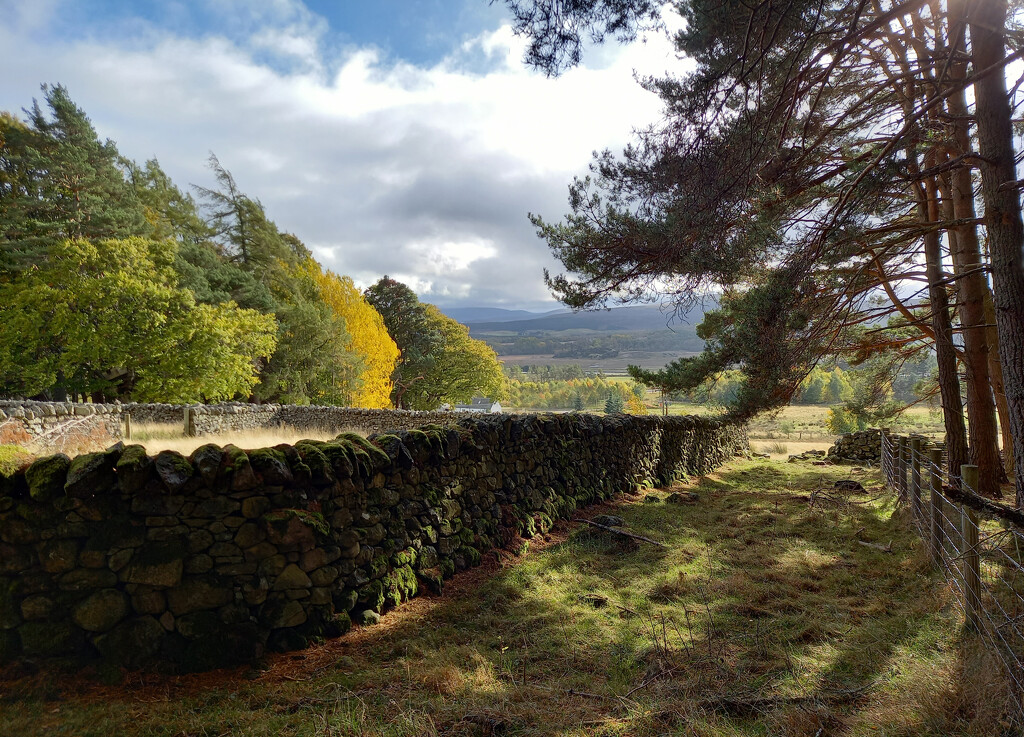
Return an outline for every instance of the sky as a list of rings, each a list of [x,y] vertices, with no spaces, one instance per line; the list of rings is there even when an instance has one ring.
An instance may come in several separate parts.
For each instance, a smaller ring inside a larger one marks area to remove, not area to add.
[[[103,138],[113,138],[123,155],[140,162],[154,157],[180,187],[215,184],[206,163],[211,152],[233,174],[243,192],[260,200],[279,227],[301,238],[325,267],[350,276],[364,288],[386,273],[416,289],[422,300],[444,307],[483,306],[543,310],[559,307],[543,284],[542,269],[561,270],[526,218],[530,211],[556,221],[567,211],[567,188],[573,177],[585,174],[594,150],[620,151],[634,131],[660,119],[660,101],[637,84],[635,76],[659,75],[679,67],[667,39],[655,34],[631,45],[589,49],[581,66],[551,80],[522,64],[524,41],[513,35],[504,3],[469,0],[0,0],[0,108],[18,114],[40,95],[40,84],[63,84]]]

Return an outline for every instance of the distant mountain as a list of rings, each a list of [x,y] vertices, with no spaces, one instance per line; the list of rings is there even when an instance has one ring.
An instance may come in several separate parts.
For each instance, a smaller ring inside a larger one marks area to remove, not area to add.
[[[700,322],[702,314],[697,308],[683,321],[670,319],[672,314],[656,306],[634,306],[595,311],[576,312],[561,310],[527,318],[511,317],[486,321],[472,320],[459,320],[469,325],[472,334],[481,334],[497,332],[531,333],[536,331],[553,332],[572,330],[585,330],[601,332],[620,332],[676,330],[692,330],[694,325]],[[495,310],[512,316],[514,311]]]
[[[548,312],[532,312],[524,310],[509,310],[500,308],[484,307],[463,307],[442,309],[444,314],[461,323],[468,325],[478,323],[501,323],[513,321],[525,321],[547,316],[553,314],[566,312],[565,308]]]

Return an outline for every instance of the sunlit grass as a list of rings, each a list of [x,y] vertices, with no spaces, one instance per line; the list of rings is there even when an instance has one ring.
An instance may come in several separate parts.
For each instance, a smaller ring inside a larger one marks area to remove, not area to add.
[[[630,531],[664,542],[663,548],[586,528],[555,533],[548,547],[496,566],[459,595],[414,602],[385,617],[382,624],[298,654],[277,656],[247,675],[243,671],[180,679],[130,676],[116,689],[74,685],[59,675],[0,685],[0,721],[12,734],[139,735],[689,735],[758,737],[765,735],[1004,735],[1005,688],[988,670],[974,642],[962,639],[955,610],[906,522],[871,472],[764,461],[738,462],[685,488],[699,497],[687,503],[669,502],[674,489],[658,490],[615,506]],[[853,473],[867,489],[844,503],[809,503],[811,493]],[[892,554],[857,544],[857,540],[892,544]],[[972,707],[985,688],[989,699]]]

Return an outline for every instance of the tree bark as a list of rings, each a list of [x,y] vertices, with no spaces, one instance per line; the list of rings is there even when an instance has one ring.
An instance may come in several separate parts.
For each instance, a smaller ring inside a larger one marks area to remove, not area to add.
[[[981,158],[982,192],[991,264],[994,308],[1000,343],[999,347],[1016,467],[1016,502],[1019,507],[1024,506],[1024,473],[1019,472],[1024,464],[1024,233],[1015,166],[1011,110],[1005,79],[1005,30],[1007,7],[1003,0],[974,0],[969,11],[969,26],[975,75],[984,73],[974,82],[976,127]]]
[[[986,328],[990,347],[989,359],[992,387],[997,409],[1002,445],[1002,454],[1005,473],[1009,476],[1014,474],[1015,467],[1012,436],[1010,432],[1009,410],[1007,405],[999,352],[998,332],[995,326],[995,311],[990,287],[986,284],[985,307]]]
[[[988,359],[990,347],[987,337],[984,303],[986,288],[977,228],[975,224],[963,224],[950,229],[950,246],[957,286],[963,345],[963,362],[966,378],[966,393],[969,422],[969,455],[971,463],[979,467],[979,488],[976,493],[995,498],[1001,497],[1000,485],[1005,477],[999,453],[996,417]],[[950,56],[949,77],[953,90],[947,100],[953,131],[954,155],[962,156],[972,152],[969,130],[969,115],[963,83],[967,76],[966,51],[966,26],[963,0],[951,0],[948,5],[949,47]],[[954,219],[966,223],[976,218],[971,167],[965,163],[951,171],[949,178]]]
[[[938,380],[944,419],[949,475],[951,479],[959,474],[960,466],[966,463],[968,458],[967,442],[960,388],[945,281],[939,233],[933,230],[924,235],[924,247],[929,289],[929,297],[938,369]],[[935,177],[927,177],[923,187],[919,184],[915,185],[918,214],[922,222],[937,222],[940,216]]]

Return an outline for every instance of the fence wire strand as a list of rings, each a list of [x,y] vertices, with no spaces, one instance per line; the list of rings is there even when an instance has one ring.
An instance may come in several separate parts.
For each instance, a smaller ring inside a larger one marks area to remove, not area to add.
[[[911,508],[913,526],[925,542],[935,551],[936,563],[954,597],[957,609],[966,622],[975,624],[978,635],[999,660],[1013,690],[1018,719],[1024,720],[1024,530],[998,519],[977,515],[943,493],[943,489],[952,486],[974,493],[964,476],[968,473],[950,473],[945,468],[945,454],[942,465],[935,463],[924,449],[913,449],[909,438],[899,438],[883,432],[881,443],[882,478],[901,504]],[[933,525],[933,514],[938,524]]]

